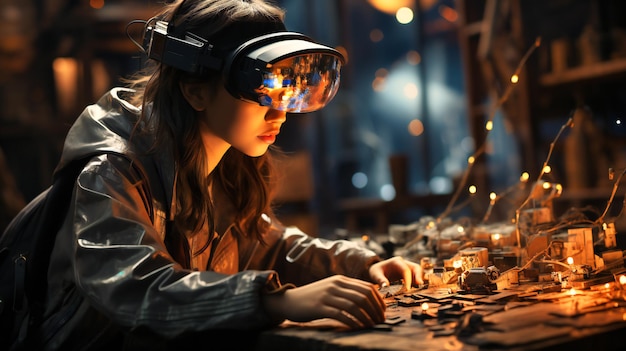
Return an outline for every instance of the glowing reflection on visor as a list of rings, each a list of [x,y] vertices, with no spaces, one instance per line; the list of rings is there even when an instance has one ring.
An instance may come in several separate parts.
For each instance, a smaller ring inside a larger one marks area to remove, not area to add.
[[[262,86],[254,90],[258,94],[258,102],[262,105],[278,110],[289,112],[312,112],[325,106],[335,95],[339,87],[341,62],[339,57],[325,53],[296,55],[268,65],[262,73]]]

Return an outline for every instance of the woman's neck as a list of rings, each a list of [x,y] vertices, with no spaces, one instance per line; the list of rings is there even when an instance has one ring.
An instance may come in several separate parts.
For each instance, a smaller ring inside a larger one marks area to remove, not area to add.
[[[221,138],[211,132],[208,128],[205,123],[199,123],[200,132],[205,151],[207,158],[207,174],[210,174],[215,168],[222,158],[226,152],[230,148],[230,144],[229,144]]]

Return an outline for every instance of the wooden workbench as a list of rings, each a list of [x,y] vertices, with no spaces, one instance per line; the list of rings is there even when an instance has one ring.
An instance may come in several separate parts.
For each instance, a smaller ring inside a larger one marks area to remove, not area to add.
[[[309,350],[322,351],[348,350],[365,351],[379,350],[394,351],[440,350],[623,350],[624,334],[626,330],[626,304],[622,298],[607,297],[607,292],[599,290],[594,291],[531,293],[520,290],[516,292],[501,292],[485,296],[449,294],[438,296],[431,291],[412,291],[386,298],[388,305],[386,314],[391,324],[394,317],[400,318],[400,323],[395,325],[385,325],[372,329],[356,331],[347,330],[342,324],[331,320],[321,320],[309,323],[286,322],[278,328],[263,333],[258,337],[256,350],[287,351]],[[430,315],[423,319],[421,303],[424,298],[420,293],[427,295],[431,306],[444,306],[450,302],[454,305],[463,304],[462,311],[448,312],[437,315],[436,308],[429,308]],[[411,298],[416,300],[416,307],[410,304]]]

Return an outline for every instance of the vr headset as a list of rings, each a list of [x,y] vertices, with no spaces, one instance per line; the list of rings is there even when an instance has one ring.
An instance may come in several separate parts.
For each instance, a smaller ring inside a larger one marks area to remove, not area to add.
[[[190,73],[199,75],[206,70],[220,71],[224,78],[227,91],[234,97],[256,103],[277,110],[295,113],[313,112],[325,106],[336,94],[340,81],[340,69],[345,60],[342,54],[335,49],[316,43],[310,38],[300,33],[281,31],[264,35],[248,40],[234,49],[226,52],[221,52],[205,39],[189,32],[180,37],[170,34],[168,23],[163,21],[150,21],[146,23],[142,47],[149,58]]]

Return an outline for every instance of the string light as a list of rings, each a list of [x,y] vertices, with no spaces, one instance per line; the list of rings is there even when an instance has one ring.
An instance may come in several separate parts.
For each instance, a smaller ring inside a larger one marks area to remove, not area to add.
[[[493,208],[497,201],[522,186],[527,182],[529,178],[529,174],[524,171],[520,177],[520,183],[511,186],[501,193],[499,195],[494,192],[490,192],[490,203],[488,207],[487,211],[481,223],[486,223],[492,212],[492,208]]]
[[[553,151],[558,140],[564,131],[568,128],[574,125],[572,116],[570,116],[566,123],[562,125],[559,131],[553,140],[550,145],[549,150],[540,173],[537,178],[537,185],[542,179],[545,174],[551,172],[551,167],[548,165],[552,155]],[[518,246],[520,250],[522,249],[521,245],[522,241],[521,240],[520,219],[521,210],[529,203],[533,195],[531,191],[525,201],[520,205],[516,211],[515,217]],[[521,256],[517,258],[521,261]]]
[[[491,214],[493,208],[496,202],[497,196],[495,192],[491,192],[489,196],[490,198],[490,202],[486,212],[482,220],[482,223],[485,223],[487,221]]]
[[[605,220],[604,219],[607,214],[610,207],[614,199],[615,195],[617,191],[622,178],[626,172],[626,167],[620,174],[617,179],[614,183],[610,198],[609,199],[606,206],[604,211],[600,217],[596,220],[596,225],[597,223],[601,223]],[[609,168],[609,178],[611,181],[614,177],[614,170],[611,168]],[[622,206],[622,210],[623,212],[623,208]],[[625,201],[626,203],[626,198]]]
[[[520,61],[510,80],[512,84],[509,84],[503,95],[497,100],[492,109],[486,125],[487,134],[485,137],[481,146],[477,148],[473,155],[468,160],[468,164],[462,178],[460,183],[445,210],[438,216],[437,221],[438,223],[451,212],[467,181],[472,168],[475,162],[475,159],[484,153],[486,149],[487,137],[493,126],[493,119],[497,111],[508,99],[514,87],[519,80],[519,76],[523,67],[530,56],[541,44],[541,39],[539,36],[527,51]],[[513,78],[514,75],[517,78]]]
[[[520,177],[520,182],[524,183],[528,181],[530,177],[530,176],[528,172],[523,172],[521,176]]]

